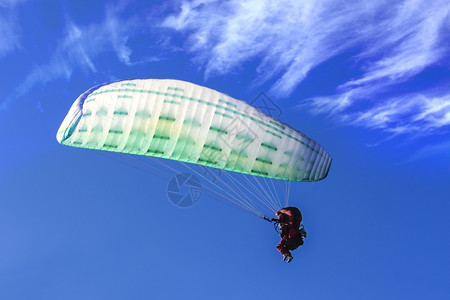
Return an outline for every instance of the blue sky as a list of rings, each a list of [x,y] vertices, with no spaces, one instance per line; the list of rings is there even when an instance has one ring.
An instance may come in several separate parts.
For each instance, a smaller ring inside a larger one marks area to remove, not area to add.
[[[450,241],[448,237],[450,202],[450,69],[450,5],[445,1],[307,1],[211,1],[54,1],[0,0],[0,65],[2,69],[0,99],[0,299],[270,299],[292,294],[301,299],[450,299]],[[291,184],[291,203],[302,209],[308,237],[291,264],[284,264],[275,248],[278,238],[271,225],[237,208],[203,195],[196,205],[182,209],[170,204],[166,189],[172,174],[162,176],[150,166],[117,154],[71,148],[56,143],[56,131],[75,98],[94,85],[115,80],[134,78],[170,78],[193,82],[250,102],[263,91],[280,110],[279,119],[315,139],[334,157],[329,176],[321,182]]]

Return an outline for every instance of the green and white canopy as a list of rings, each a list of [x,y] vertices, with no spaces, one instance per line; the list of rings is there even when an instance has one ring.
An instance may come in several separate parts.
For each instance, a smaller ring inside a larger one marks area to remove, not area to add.
[[[214,90],[194,84],[178,80],[141,79],[120,81],[95,87],[82,94],[74,103],[58,130],[57,139],[61,144],[76,147],[158,157],[207,166],[235,172],[270,178],[293,181],[317,181],[326,177],[332,160],[330,156],[318,143],[278,120],[265,114],[246,103]]]

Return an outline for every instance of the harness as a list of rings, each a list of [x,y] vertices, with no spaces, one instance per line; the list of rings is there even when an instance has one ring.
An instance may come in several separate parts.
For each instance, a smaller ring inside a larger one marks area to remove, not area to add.
[[[280,224],[283,225],[289,225],[287,224],[281,224],[279,221],[279,219],[275,219],[275,218],[270,219],[265,216],[263,218],[267,221],[273,224],[274,228],[275,231],[279,234],[281,234],[280,229]],[[299,230],[299,234],[297,235],[300,235],[302,239],[307,237],[307,233],[303,225],[304,224],[300,224]]]

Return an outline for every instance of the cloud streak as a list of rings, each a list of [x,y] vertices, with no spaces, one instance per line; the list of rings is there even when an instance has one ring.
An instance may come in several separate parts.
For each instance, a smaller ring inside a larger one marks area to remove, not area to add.
[[[354,25],[376,15],[381,8],[374,4],[363,2],[348,8],[335,1],[306,1],[282,0],[277,2],[252,0],[238,1],[202,1],[184,2],[180,13],[166,18],[162,25],[189,34],[188,49],[193,52],[206,64],[206,75],[219,75],[224,74],[238,67],[247,61],[256,58],[261,60],[258,69],[260,75],[259,82],[263,83],[272,78],[281,77],[274,83],[279,92],[288,95],[305,77],[313,67],[361,41],[365,36],[357,33]]]
[[[16,9],[16,5],[20,2],[24,1],[14,1],[12,0],[8,1],[2,0],[0,3],[0,58],[1,58],[15,50],[20,49],[21,30],[18,21]]]
[[[27,93],[32,88],[38,84],[44,84],[50,81],[61,78],[69,80],[73,71],[77,69],[87,72],[96,72],[97,68],[95,62],[96,58],[101,54],[109,52],[114,52],[120,62],[126,65],[131,65],[130,56],[132,51],[126,44],[132,28],[134,24],[132,19],[127,21],[118,19],[116,8],[110,7],[106,12],[104,20],[99,23],[86,26],[77,26],[69,17],[66,21],[66,29],[64,37],[58,42],[49,60],[46,64],[36,65],[28,74],[23,81],[0,105],[0,110],[6,109],[11,102]]]
[[[430,87],[422,91],[406,91],[403,95],[389,96],[389,92],[412,79],[429,67],[439,64],[450,52],[450,46],[444,37],[450,33],[450,4],[446,1],[405,0],[401,1],[355,1],[350,5],[333,0],[309,1],[280,0],[276,2],[251,0],[243,1],[232,0],[228,1],[199,1],[183,2],[180,12],[165,19],[162,25],[188,35],[187,49],[195,55],[196,61],[205,66],[205,76],[218,76],[237,70],[248,61],[258,61],[256,85],[271,82],[271,94],[288,97],[308,75],[311,70],[333,57],[350,51],[358,53],[351,57],[359,75],[336,87],[336,94],[316,97],[307,100],[307,107],[314,113],[329,114],[344,124],[380,129],[393,134],[410,133],[431,133],[450,126],[448,106],[450,91],[444,87]]]
[[[442,155],[444,152],[446,155],[446,157],[444,161],[443,160],[443,165],[447,165],[450,170],[450,160],[449,156],[450,150],[450,141],[447,141],[443,142],[431,145],[424,146],[424,147],[418,150],[410,157],[401,163],[408,163],[419,160],[425,159],[432,156]]]
[[[416,135],[426,135],[443,126],[450,124],[450,95],[443,95],[434,97],[430,95],[426,96],[422,94],[410,94],[374,105],[370,110],[348,114],[344,114],[341,118],[345,118],[350,124],[359,125],[369,128],[375,128],[382,129],[395,135],[405,133],[410,133]]]

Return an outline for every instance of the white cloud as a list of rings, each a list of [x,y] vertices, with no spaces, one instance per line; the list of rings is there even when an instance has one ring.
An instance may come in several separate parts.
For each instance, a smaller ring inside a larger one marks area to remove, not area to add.
[[[390,98],[386,101],[379,101],[364,110],[346,111],[345,109],[351,106],[351,104],[357,100],[351,99],[352,95],[351,92],[344,93],[338,96],[332,97],[319,97],[311,99],[309,104],[311,112],[316,114],[323,113],[329,114],[346,124],[363,127],[371,129],[381,129],[393,135],[407,134],[414,135],[415,137],[433,134],[450,126],[450,92],[438,93],[434,91],[425,91],[420,94],[407,94],[400,97]],[[339,115],[334,113],[339,111]]]
[[[426,146],[418,150],[410,157],[406,160],[401,163],[407,163],[427,158],[433,156],[440,155],[444,153],[447,157],[447,162],[443,161],[443,164],[447,163],[450,168],[450,165],[450,152],[450,140],[449,142],[448,140],[441,143],[437,143],[429,145]]]
[[[347,93],[344,93],[335,97],[318,97],[311,99],[312,103],[308,103],[308,106],[313,107],[309,110],[315,114],[324,114],[322,113],[333,114],[340,113],[351,105],[351,92]]]
[[[96,57],[102,53],[114,51],[119,61],[129,66],[130,62],[131,49],[127,45],[127,41],[134,25],[132,21],[126,21],[118,18],[113,8],[107,10],[103,22],[96,24],[92,24],[88,26],[77,26],[72,20],[67,20],[67,31],[66,35],[57,48],[55,57],[62,57],[70,59],[67,64],[70,69],[77,65],[92,72],[96,71],[96,67],[94,63]]]
[[[20,97],[37,84],[44,84],[49,81],[61,78],[69,79],[73,71],[78,68],[84,71],[91,72],[96,72],[97,68],[94,62],[98,56],[104,53],[113,51],[116,54],[119,61],[127,65],[131,64],[130,60],[131,50],[126,44],[133,25],[133,20],[127,21],[118,19],[115,9],[111,7],[107,10],[105,19],[100,23],[87,26],[78,26],[71,20],[67,18],[65,36],[59,41],[55,48],[49,61],[45,64],[35,66],[24,79],[22,83],[4,100],[0,106],[0,110],[6,109],[11,102]]]
[[[16,9],[16,4],[24,1],[17,1],[9,0],[11,1],[2,0],[0,3],[0,58],[15,50],[20,48],[21,30],[18,21]]]
[[[206,64],[206,75],[226,74],[251,59],[262,58],[258,70],[260,74],[259,83],[264,82],[276,76],[282,76],[274,85],[278,93],[289,94],[304,78],[313,67],[350,47],[363,38],[355,33],[355,25],[376,14],[376,5],[364,2],[355,2],[351,8],[334,1],[298,1],[294,0],[264,1],[256,0],[234,1],[219,1],[195,2],[185,2],[177,16],[170,16],[164,21],[163,25],[189,34],[189,48]]]
[[[231,0],[227,1],[199,1],[183,2],[180,12],[165,19],[163,25],[188,35],[188,50],[195,54],[197,62],[205,65],[205,76],[221,75],[237,70],[247,61],[259,61],[258,74],[254,84],[259,85],[272,80],[271,94],[279,96],[289,96],[313,68],[335,56],[350,51],[359,51],[352,59],[361,68],[360,75],[337,87],[337,95],[315,97],[308,100],[307,104],[313,113],[327,113],[344,123],[384,130],[392,134],[431,132],[450,125],[448,104],[450,92],[443,87],[437,97],[435,91],[427,90],[388,98],[385,93],[400,83],[406,82],[427,68],[442,61],[450,51],[449,42],[443,37],[449,34],[450,3],[444,0],[362,1],[345,2],[329,0],[298,1],[294,0],[267,1],[253,0]]]
[[[401,6],[397,7],[397,14],[385,20],[379,25],[382,29],[378,28],[373,28],[364,34],[376,36],[372,41],[372,47],[367,49],[360,54],[358,58],[369,58],[374,55],[377,59],[373,61],[369,62],[365,73],[362,77],[356,80],[350,81],[344,86],[357,86],[363,84],[373,84],[380,80],[385,80],[395,83],[409,78],[420,72],[426,67],[438,61],[442,56],[445,45],[441,45],[441,38],[440,33],[448,21],[450,10],[450,5],[445,3],[411,0],[403,2]]]

